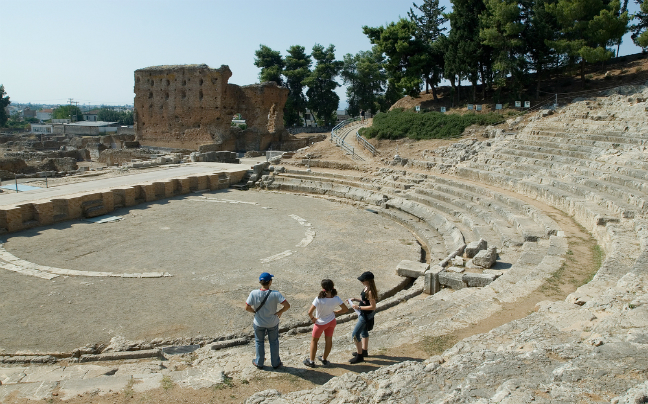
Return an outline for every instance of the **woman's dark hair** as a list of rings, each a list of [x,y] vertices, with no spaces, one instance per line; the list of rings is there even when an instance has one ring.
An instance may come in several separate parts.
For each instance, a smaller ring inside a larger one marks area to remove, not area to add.
[[[334,289],[334,284],[332,280],[328,279],[325,279],[321,281],[321,287],[324,289],[319,293],[318,298],[326,298],[327,296],[327,292],[331,293],[331,297],[337,296],[337,292],[335,288]]]
[[[368,289],[370,293],[370,297],[367,298],[372,299],[378,301],[378,292],[375,283],[374,279],[369,279],[371,280],[367,280],[368,284]]]

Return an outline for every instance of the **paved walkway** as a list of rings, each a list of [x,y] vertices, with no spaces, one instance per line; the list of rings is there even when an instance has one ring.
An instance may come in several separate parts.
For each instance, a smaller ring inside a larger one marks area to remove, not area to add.
[[[206,163],[187,163],[179,165],[160,166],[156,169],[131,169],[128,174],[107,178],[98,178],[92,180],[31,190],[25,192],[0,194],[0,207],[4,206],[21,204],[38,200],[47,200],[73,194],[134,185],[175,178],[219,172],[235,172],[249,169],[248,164]]]

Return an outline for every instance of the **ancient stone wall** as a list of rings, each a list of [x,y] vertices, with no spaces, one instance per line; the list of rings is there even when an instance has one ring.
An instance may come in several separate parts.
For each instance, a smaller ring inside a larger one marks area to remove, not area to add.
[[[232,74],[228,66],[223,65],[216,70],[204,65],[158,66],[135,70],[135,134],[142,145],[152,146],[196,149],[202,145],[214,145],[217,150],[237,151],[265,149],[272,142],[282,141],[282,136],[287,135],[283,127],[283,110],[288,94],[288,90],[271,82],[241,87],[227,82]],[[240,114],[247,124],[247,129],[232,128],[231,121],[235,114]]]

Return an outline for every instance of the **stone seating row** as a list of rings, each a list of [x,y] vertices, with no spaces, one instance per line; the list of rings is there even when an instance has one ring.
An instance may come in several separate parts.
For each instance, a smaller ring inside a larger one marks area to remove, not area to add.
[[[114,188],[104,191],[92,192],[67,196],[50,200],[41,200],[28,203],[0,207],[0,233],[14,232],[38,226],[47,225],[64,221],[82,218],[90,218],[106,214],[116,209],[190,193],[195,191],[224,189],[240,181],[245,173],[245,169],[239,172],[220,173],[192,176],[130,186],[122,188]]]
[[[466,185],[462,188],[459,181],[446,179],[442,180],[432,176],[412,175],[414,182],[402,175],[398,179],[401,183],[416,184],[404,193],[400,189],[383,186],[378,189],[375,182],[361,182],[367,178],[358,176],[352,181],[353,176],[339,175],[341,184],[336,183],[336,173],[320,173],[292,170],[285,174],[276,175],[268,188],[297,192],[304,192],[330,196],[368,203],[386,209],[375,209],[382,214],[387,214],[402,223],[419,221],[418,230],[416,225],[409,225],[426,246],[431,255],[439,250],[438,243],[434,241],[439,235],[443,238],[446,252],[453,251],[465,242],[478,240],[484,238],[496,246],[520,246],[526,241],[534,241],[540,238],[547,238],[558,231],[558,225],[540,211],[511,197],[496,196],[497,192],[491,191],[480,193],[477,185]],[[427,226],[433,229],[424,230]]]
[[[552,178],[551,184],[562,190],[598,202],[623,217],[632,217],[634,209],[644,214],[648,208],[646,189],[646,179],[648,179],[648,171],[616,164],[619,160],[628,162],[631,158],[616,159],[612,162],[596,160],[603,149],[582,148],[579,152],[563,148],[561,142],[555,142],[550,146],[530,146],[526,144],[537,131],[539,124],[535,124],[533,129],[525,129],[513,139],[509,139],[485,153],[481,153],[476,160],[464,165],[481,170],[503,172],[518,179],[541,181],[546,178]],[[635,161],[630,164],[635,167],[648,167],[648,161]],[[538,172],[538,166],[543,168]]]
[[[645,179],[645,172],[648,168],[648,163],[644,161],[633,159],[631,155],[626,157],[622,160],[617,159],[613,164],[605,161],[615,154],[637,148],[591,148],[587,151],[588,147],[575,146],[579,151],[566,150],[558,141],[546,146],[529,145],[530,140],[520,139],[511,142],[498,149],[516,155],[550,159],[554,156],[562,158],[567,165],[577,165],[590,168],[601,167],[600,170],[608,171],[625,175],[639,179]]]
[[[492,156],[497,158],[506,159],[517,159],[517,161],[528,161],[532,164],[538,164],[548,168],[556,168],[564,172],[574,172],[583,175],[587,175],[597,178],[602,174],[615,174],[609,178],[620,185],[634,187],[642,191],[646,188],[643,185],[647,175],[648,165],[645,170],[643,167],[646,163],[625,161],[626,164],[622,165],[611,164],[605,161],[599,160],[587,160],[565,157],[560,154],[541,153],[525,151],[518,148],[507,148],[503,147],[489,152],[482,153],[482,157]]]
[[[540,200],[566,212],[591,229],[598,225],[605,226],[608,222],[619,222],[619,216],[594,202],[579,197],[575,195],[544,184],[521,180],[510,175],[503,169],[504,173],[493,171],[491,166],[484,166],[485,169],[463,166],[457,166],[452,173],[458,177],[501,187]]]
[[[648,198],[639,191],[601,179],[593,179],[588,176],[573,175],[566,170],[556,170],[544,168],[541,163],[536,165],[516,160],[507,160],[492,158],[485,163],[471,163],[471,167],[483,170],[499,172],[524,181],[532,181],[551,185],[566,192],[573,194],[580,198],[584,198],[606,206],[617,214],[627,217],[633,216],[637,212],[646,212]],[[637,185],[643,187],[643,183]],[[497,154],[492,157],[499,157]]]

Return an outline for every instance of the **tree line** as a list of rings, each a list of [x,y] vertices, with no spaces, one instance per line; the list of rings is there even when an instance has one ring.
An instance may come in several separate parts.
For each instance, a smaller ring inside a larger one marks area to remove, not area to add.
[[[644,49],[648,47],[648,2],[636,0],[641,10],[633,16],[628,13],[628,0],[556,0],[451,0],[453,10],[447,13],[437,0],[424,0],[419,6],[414,2],[406,17],[382,26],[361,28],[372,44],[371,50],[344,55],[343,60],[335,60],[335,47],[316,44],[309,56],[302,45],[291,46],[284,58],[280,52],[263,45],[255,53],[255,65],[261,69],[260,81],[274,81],[290,90],[284,112],[285,126],[301,125],[300,115],[309,108],[320,125],[333,124],[339,99],[334,90],[341,85],[335,80],[339,76],[347,87],[348,113],[356,116],[362,108],[373,113],[385,110],[404,95],[417,97],[423,88],[437,99],[437,88],[444,78],[450,83],[452,101],[463,99],[476,100],[479,87],[483,99],[489,92],[498,102],[502,89],[515,96],[530,88],[538,98],[541,82],[552,70],[568,68],[578,70],[583,81],[586,65],[605,62],[617,53],[624,33],[631,32],[633,41]],[[470,90],[461,95],[462,82],[468,82]]]

